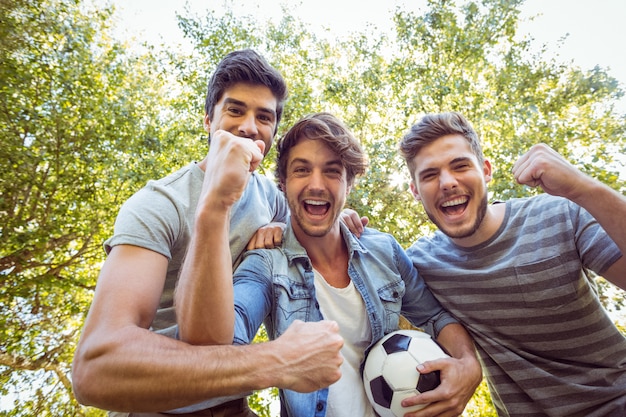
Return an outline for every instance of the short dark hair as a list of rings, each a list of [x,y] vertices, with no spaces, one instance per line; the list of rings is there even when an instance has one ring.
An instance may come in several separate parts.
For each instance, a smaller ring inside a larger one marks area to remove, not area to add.
[[[269,88],[277,100],[275,135],[281,119],[285,102],[288,92],[286,84],[280,72],[271,66],[262,56],[252,49],[245,49],[232,52],[225,56],[214,71],[208,84],[205,105],[205,112],[212,121],[215,106],[219,101],[227,89],[240,82],[256,85],[263,85]]]
[[[303,139],[316,140],[321,140],[340,157],[347,174],[348,185],[352,185],[356,176],[364,174],[367,167],[367,158],[359,142],[344,123],[332,114],[323,112],[307,115],[294,124],[284,136],[278,140],[276,145],[277,157],[276,176],[280,184],[285,184],[289,151]]]
[[[481,165],[484,161],[484,157],[481,146],[479,136],[470,123],[464,116],[457,112],[446,112],[442,113],[425,115],[418,123],[414,124],[401,140],[399,147],[400,154],[404,158],[411,175],[411,179],[415,181],[414,175],[415,169],[415,157],[421,150],[425,146],[444,136],[458,134],[462,136],[468,141],[473,152]]]

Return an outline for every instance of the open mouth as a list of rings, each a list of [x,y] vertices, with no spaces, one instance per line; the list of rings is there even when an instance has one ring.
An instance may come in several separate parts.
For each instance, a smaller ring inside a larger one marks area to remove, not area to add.
[[[308,199],[304,201],[304,208],[307,213],[314,215],[320,216],[326,214],[330,208],[330,203],[324,201],[312,200]]]
[[[447,201],[441,204],[440,208],[443,213],[447,215],[454,215],[461,214],[466,208],[470,199],[466,196],[461,196],[463,197],[458,197]]]

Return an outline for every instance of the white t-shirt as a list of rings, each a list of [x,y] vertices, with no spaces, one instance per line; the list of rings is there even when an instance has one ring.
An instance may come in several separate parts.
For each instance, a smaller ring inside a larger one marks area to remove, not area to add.
[[[318,272],[314,270],[316,296],[323,318],[338,322],[341,335],[344,339],[344,344],[341,350],[344,360],[341,369],[342,375],[341,379],[329,387],[328,405],[326,417],[352,417],[356,416],[375,417],[375,413],[366,396],[359,369],[363,358],[364,352],[371,340],[372,334],[363,299],[351,281],[346,288],[337,288],[330,286]]]

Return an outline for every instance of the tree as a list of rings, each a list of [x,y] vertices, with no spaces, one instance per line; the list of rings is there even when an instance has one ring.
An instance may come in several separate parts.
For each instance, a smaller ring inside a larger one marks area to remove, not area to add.
[[[2,240],[0,251],[0,395],[4,396],[25,391],[29,394],[15,397],[15,408],[6,415],[33,416],[88,415],[73,399],[70,380],[70,367],[77,335],[89,305],[98,270],[103,258],[102,242],[110,232],[119,205],[136,189],[172,162],[162,160],[162,152],[167,149],[166,134],[159,124],[164,118],[159,86],[162,82],[154,59],[147,56],[140,59],[129,55],[122,45],[107,37],[111,10],[87,10],[78,0],[3,0],[0,32],[3,40],[0,49],[0,127],[3,139],[0,155],[0,233]]]

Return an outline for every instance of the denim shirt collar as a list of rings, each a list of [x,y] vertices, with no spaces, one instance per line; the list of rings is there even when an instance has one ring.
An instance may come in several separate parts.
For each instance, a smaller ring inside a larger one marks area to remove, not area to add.
[[[287,220],[287,226],[284,232],[283,242],[282,246],[283,252],[291,265],[295,259],[305,258],[308,263],[309,259],[305,248],[299,242],[294,233],[291,223],[291,216],[289,216]],[[351,260],[356,252],[367,253],[368,251],[354,234],[352,234],[346,225],[340,220],[340,231],[348,250],[349,256],[349,260]]]

